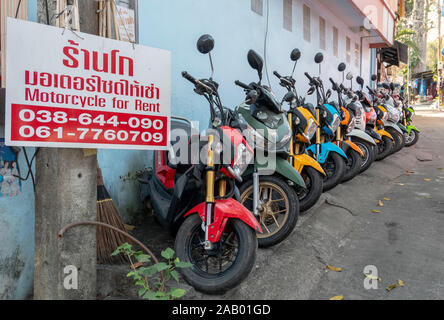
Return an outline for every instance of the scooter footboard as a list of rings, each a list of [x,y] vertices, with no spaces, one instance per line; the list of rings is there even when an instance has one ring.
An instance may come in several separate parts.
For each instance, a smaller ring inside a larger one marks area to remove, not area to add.
[[[214,243],[218,242],[222,234],[229,219],[239,219],[256,231],[262,233],[262,229],[259,223],[252,213],[241,204],[232,198],[224,199],[215,200],[214,207],[214,216],[213,223],[209,227],[209,240]],[[185,217],[197,213],[201,218],[204,223],[206,220],[206,203],[201,203],[185,214]]]

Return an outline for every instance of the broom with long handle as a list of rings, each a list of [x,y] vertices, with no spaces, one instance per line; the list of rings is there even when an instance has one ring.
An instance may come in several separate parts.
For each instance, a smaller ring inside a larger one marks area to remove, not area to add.
[[[97,221],[105,223],[115,227],[125,232],[125,227],[119,212],[108,192],[104,185],[103,177],[101,169],[97,165]],[[118,255],[114,257],[110,256],[118,247],[128,241],[123,235],[112,230],[101,227],[98,227],[97,238],[97,254],[99,263],[123,263],[128,261],[126,257],[122,255]]]

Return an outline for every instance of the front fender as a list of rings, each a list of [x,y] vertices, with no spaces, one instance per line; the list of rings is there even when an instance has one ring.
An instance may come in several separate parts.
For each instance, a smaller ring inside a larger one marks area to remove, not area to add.
[[[403,132],[400,128],[400,127],[395,124],[391,122],[386,121],[385,123],[384,121],[384,127],[387,128],[392,128],[398,132],[398,133],[402,135],[403,133]]]
[[[276,171],[277,173],[293,182],[299,186],[303,188],[307,188],[304,180],[299,172],[287,161],[282,158],[278,157],[276,159]]]
[[[420,132],[419,129],[418,130],[415,126],[411,125],[408,125],[407,128],[409,136],[411,132],[411,131],[415,131],[419,133]]]
[[[361,149],[355,144],[351,141],[347,140],[343,140],[342,143],[341,147],[346,154],[349,148],[351,148],[355,151],[357,152],[363,157],[365,156]],[[337,142],[334,143],[337,145]]]
[[[213,223],[209,227],[209,239],[213,244],[219,241],[222,234],[229,219],[239,219],[256,231],[262,233],[262,229],[259,223],[252,213],[237,201],[231,198],[227,199],[223,199],[215,200],[214,207],[214,216]],[[203,202],[195,207],[185,214],[185,217],[198,213],[204,223],[206,220],[206,203]]]
[[[256,153],[255,165],[256,164],[258,171],[260,175],[272,175],[276,173],[291,181],[301,187],[306,189],[305,181],[297,170],[286,160],[281,157],[276,156],[274,164],[270,163],[270,159],[262,157]],[[254,170],[254,166],[250,165],[243,175],[244,177],[252,174]]]
[[[329,143],[324,143],[320,145],[320,154],[318,157],[318,161],[320,164],[324,164],[329,156],[330,152],[334,152],[337,153],[343,157],[343,158],[348,159],[348,158],[341,148],[331,142],[327,142]],[[317,155],[316,144],[313,145],[306,149],[311,152],[315,155]]]
[[[363,131],[362,130],[354,129],[348,134],[347,133],[347,137],[355,137],[359,139],[363,140],[371,144],[372,145],[376,146],[376,143],[373,138]]]
[[[401,129],[403,133],[408,133],[408,130],[403,124],[399,123],[397,124],[400,129]]]
[[[385,136],[389,138],[393,141],[394,141],[394,139],[392,135],[386,131],[384,130],[377,130],[378,133],[381,137]]]
[[[308,155],[306,154],[300,154],[302,155],[297,155],[293,156],[294,164],[293,164],[296,170],[297,170],[300,174],[305,166],[306,166],[314,168],[316,170],[325,176],[326,176],[326,174],[324,170],[320,164],[314,159]]]

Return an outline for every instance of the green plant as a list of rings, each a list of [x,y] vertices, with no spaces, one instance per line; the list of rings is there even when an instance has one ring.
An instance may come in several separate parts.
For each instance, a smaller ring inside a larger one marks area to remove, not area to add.
[[[160,262],[147,266],[146,264],[151,263],[151,257],[141,251],[135,251],[130,244],[126,243],[116,249],[112,254],[112,256],[123,254],[127,256],[131,264],[132,271],[127,274],[127,277],[131,277],[136,281],[135,284],[139,288],[138,293],[139,297],[150,300],[172,300],[183,297],[186,293],[186,290],[175,288],[170,288],[166,286],[166,282],[173,278],[178,284],[179,280],[179,274],[177,270],[179,268],[188,268],[192,266],[191,263],[179,261],[179,258],[174,259],[175,253],[173,249],[169,248],[161,252],[162,257],[167,261],[165,262]],[[160,276],[163,271],[164,277]]]

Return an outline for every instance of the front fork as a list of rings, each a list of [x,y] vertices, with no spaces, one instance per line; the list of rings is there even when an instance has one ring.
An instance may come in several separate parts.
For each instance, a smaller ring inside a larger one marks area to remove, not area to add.
[[[206,171],[206,210],[205,233],[205,244],[204,246],[206,250],[210,250],[213,248],[213,244],[209,238],[209,228],[213,221],[213,215],[215,199],[214,200],[215,182],[215,177],[214,154],[213,150],[214,136],[209,134],[208,141],[207,166]],[[222,180],[219,186],[219,191],[220,197],[222,192],[226,192],[226,181]]]
[[[320,112],[319,105],[317,109],[316,108],[316,113],[318,124],[319,124],[317,128],[316,135],[316,150],[317,154],[316,155],[316,160],[319,161],[320,154],[321,150],[321,125],[320,116]]]

